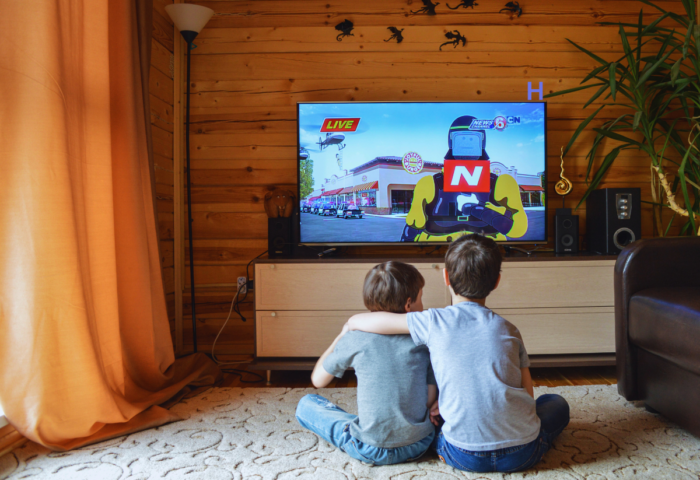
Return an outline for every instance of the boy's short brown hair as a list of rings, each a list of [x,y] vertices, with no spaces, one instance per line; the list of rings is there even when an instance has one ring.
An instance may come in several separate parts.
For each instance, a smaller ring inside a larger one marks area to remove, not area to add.
[[[425,280],[418,270],[414,266],[396,261],[389,261],[377,265],[368,272],[365,279],[363,290],[363,298],[366,308],[372,312],[379,311],[398,313],[406,313],[405,307],[408,300],[415,301],[420,291],[425,286]]]
[[[501,269],[502,257],[498,245],[493,239],[477,234],[470,234],[460,237],[451,243],[445,257],[445,263],[450,283],[455,294],[472,299],[485,299],[496,286]]]

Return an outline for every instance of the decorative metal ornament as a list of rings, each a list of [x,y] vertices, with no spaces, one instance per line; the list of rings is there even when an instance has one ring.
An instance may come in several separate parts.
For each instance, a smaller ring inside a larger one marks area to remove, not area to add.
[[[474,0],[461,0],[461,3],[454,7],[450,7],[449,4],[446,4],[447,7],[453,10],[455,10],[461,7],[465,8],[471,7],[473,10],[474,6],[480,5]]]
[[[463,47],[466,46],[467,40],[459,31],[455,30],[454,31],[445,33],[445,37],[449,40],[440,45],[439,50],[441,51],[443,46],[450,44],[455,48],[461,43]]]
[[[395,39],[397,43],[401,43],[403,41],[403,37],[402,32],[405,29],[399,29],[396,27],[392,26],[386,28],[392,32],[392,35],[387,39],[383,41],[388,42],[394,39]]]
[[[555,185],[555,192],[559,195],[563,196],[568,195],[572,191],[573,187],[571,181],[564,176],[564,167],[563,150],[563,146],[561,149],[561,168],[560,179]]]
[[[504,11],[508,12],[512,15],[517,15],[515,16],[520,17],[522,13],[522,9],[519,5],[519,1],[510,1],[506,3],[505,7],[500,10],[499,13],[504,12]]]
[[[426,14],[432,16],[436,15],[436,8],[439,3],[434,3],[430,0],[422,0],[423,7],[416,11],[411,11],[411,13],[416,14]]]
[[[351,32],[354,28],[354,24],[346,18],[344,21],[336,25],[335,29],[341,32],[341,33],[337,35],[336,40],[338,41],[342,41],[342,38],[346,36],[355,36]]]

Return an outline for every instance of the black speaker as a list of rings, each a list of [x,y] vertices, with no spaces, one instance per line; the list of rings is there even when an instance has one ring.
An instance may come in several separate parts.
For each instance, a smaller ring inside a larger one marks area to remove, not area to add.
[[[586,201],[587,229],[588,249],[592,252],[604,254],[619,254],[624,247],[641,238],[641,199],[640,188],[608,188],[592,191]]]
[[[571,214],[571,208],[559,208],[556,210],[555,223],[555,253],[578,253],[579,249],[579,216]]]
[[[268,257],[273,258],[288,257],[292,255],[293,248],[293,221],[296,219],[292,216],[287,218],[268,218]]]

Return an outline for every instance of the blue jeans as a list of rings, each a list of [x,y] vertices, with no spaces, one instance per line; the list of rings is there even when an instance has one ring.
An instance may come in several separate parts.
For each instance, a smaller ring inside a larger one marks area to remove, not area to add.
[[[528,444],[490,451],[468,451],[450,444],[440,432],[435,442],[434,447],[441,460],[452,467],[466,471],[479,473],[492,472],[514,472],[529,469],[539,462],[552,445],[553,440],[558,436],[569,423],[569,405],[563,397],[555,394],[545,394],[536,399],[536,411],[541,423],[541,429],[538,438]]]
[[[313,432],[352,457],[365,463],[376,465],[387,465],[401,463],[418,459],[429,449],[435,437],[434,432],[425,438],[411,445],[394,448],[384,448],[376,447],[366,444],[351,436],[349,429],[350,423],[355,420],[357,416],[346,412],[322,396],[309,394],[303,397],[298,404],[296,412],[296,418],[300,425]]]

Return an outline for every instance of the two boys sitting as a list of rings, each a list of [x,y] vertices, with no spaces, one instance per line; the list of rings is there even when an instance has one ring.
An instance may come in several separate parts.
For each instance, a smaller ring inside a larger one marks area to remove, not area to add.
[[[530,468],[540,461],[569,421],[569,406],[561,396],[553,394],[540,395],[535,401],[526,348],[516,327],[484,306],[486,297],[499,285],[502,257],[494,240],[478,235],[466,235],[450,244],[445,259],[444,279],[452,296],[452,306],[424,311],[421,299],[424,279],[414,267],[398,262],[389,262],[375,266],[366,277],[363,293],[365,305],[372,312],[353,316],[318,362],[312,374],[312,382],[317,389],[328,385],[335,376],[340,377],[348,367],[354,367],[358,381],[358,416],[347,413],[320,395],[307,395],[300,400],[296,414],[299,423],[354,458],[375,465],[394,464],[417,459],[432,447],[443,462],[457,469],[474,472],[514,472]]]

